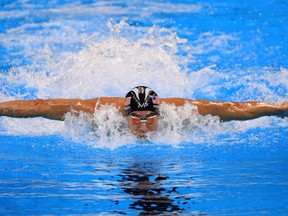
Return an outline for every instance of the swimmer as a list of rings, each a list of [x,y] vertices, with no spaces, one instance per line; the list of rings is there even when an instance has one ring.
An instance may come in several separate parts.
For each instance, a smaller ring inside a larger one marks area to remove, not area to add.
[[[74,115],[77,115],[81,112],[92,114],[103,105],[108,105],[113,104],[118,107],[120,111],[126,119],[129,127],[133,134],[140,138],[145,138],[148,132],[156,131],[158,124],[160,114],[159,110],[162,103],[173,104],[177,107],[182,106],[186,103],[189,103],[197,107],[199,114],[204,116],[209,114],[213,116],[218,116],[221,121],[242,120],[247,120],[257,118],[263,116],[269,116],[288,117],[288,101],[281,103],[281,104],[257,101],[237,102],[225,102],[201,100],[194,100],[182,98],[159,98],[157,94],[151,89],[145,86],[137,86],[127,93],[126,98],[114,97],[103,97],[83,100],[81,99],[53,99],[19,100],[3,102],[0,102],[0,116],[6,116],[19,118],[42,117],[55,120],[64,120],[66,113],[70,112]]]

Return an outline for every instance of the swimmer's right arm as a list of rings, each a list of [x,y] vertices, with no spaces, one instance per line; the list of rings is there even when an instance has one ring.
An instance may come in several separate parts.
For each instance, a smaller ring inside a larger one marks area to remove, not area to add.
[[[19,118],[42,117],[55,120],[64,120],[65,114],[75,110],[75,112],[80,111],[86,112],[90,114],[94,112],[95,104],[95,100],[66,99],[38,99],[34,100],[19,100],[3,102],[0,103],[0,116],[5,116]]]
[[[71,112],[75,115],[77,115],[81,112],[93,114],[95,110],[95,105],[97,109],[101,105],[110,104],[114,104],[120,107],[120,111],[124,114],[123,104],[124,106],[124,98],[115,98],[101,97],[103,98],[85,99],[87,100],[75,99],[51,99],[21,100],[10,101],[4,102],[0,102],[0,116],[5,116],[19,118],[43,117],[48,119],[57,120],[64,120],[66,113]]]

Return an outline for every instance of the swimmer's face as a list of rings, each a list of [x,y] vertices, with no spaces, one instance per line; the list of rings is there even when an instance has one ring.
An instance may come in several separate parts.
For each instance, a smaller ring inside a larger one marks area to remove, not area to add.
[[[135,111],[128,115],[127,118],[128,125],[134,135],[135,135],[139,138],[142,139],[146,138],[146,134],[149,132],[155,131],[157,130],[158,122],[158,118],[160,117],[153,112],[151,111]]]

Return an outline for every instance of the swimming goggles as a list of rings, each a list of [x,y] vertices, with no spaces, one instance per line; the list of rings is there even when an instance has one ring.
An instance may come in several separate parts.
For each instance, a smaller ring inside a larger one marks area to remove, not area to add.
[[[132,122],[132,123],[137,124],[144,123],[151,124],[155,122],[157,115],[158,114],[155,114],[151,116],[144,118],[142,118],[138,116],[136,116],[132,114],[130,114],[129,117],[131,118]]]

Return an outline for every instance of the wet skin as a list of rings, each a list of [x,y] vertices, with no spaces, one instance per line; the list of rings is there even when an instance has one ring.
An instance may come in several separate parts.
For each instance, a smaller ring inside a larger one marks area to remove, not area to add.
[[[137,136],[137,138],[141,139],[145,139],[147,137],[147,133],[150,132],[156,131],[157,129],[159,118],[159,116],[158,115],[153,123],[149,124],[146,122],[141,122],[140,124],[136,124],[132,122],[132,119],[128,116],[126,117],[128,124],[128,125],[133,134]],[[148,117],[149,117],[154,114],[152,111],[135,111],[131,113],[134,116],[140,117],[141,119],[145,119]]]

